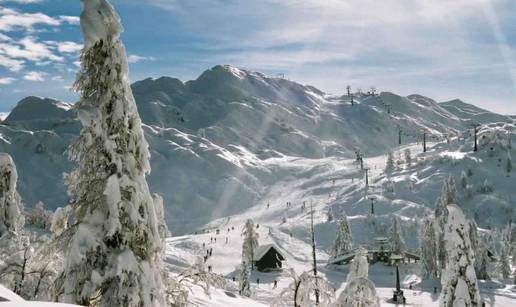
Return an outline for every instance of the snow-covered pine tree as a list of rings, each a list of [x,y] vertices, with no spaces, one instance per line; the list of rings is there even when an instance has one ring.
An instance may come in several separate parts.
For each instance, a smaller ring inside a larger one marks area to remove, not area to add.
[[[392,251],[397,254],[401,255],[405,249],[405,243],[402,234],[401,225],[401,221],[399,217],[400,216],[393,216],[391,227],[389,231],[389,239]]]
[[[352,262],[351,263],[349,271],[347,278],[347,282],[349,282],[357,278],[368,278],[368,270],[369,266],[367,258],[367,251],[365,248],[361,247],[356,250],[355,256]]]
[[[507,156],[506,163],[506,171],[507,173],[511,173],[513,168],[512,163],[512,159],[510,153],[510,151]]]
[[[380,307],[380,301],[376,291],[375,285],[367,278],[359,277],[361,278],[356,278],[349,282],[344,289],[337,300],[335,307]]]
[[[423,276],[423,278],[439,277],[437,261],[437,245],[436,235],[434,227],[434,223],[433,219],[429,218],[425,218],[422,223],[420,232],[421,257]]]
[[[489,277],[487,268],[489,261],[488,256],[487,249],[484,243],[480,237],[478,233],[478,226],[474,220],[469,221],[470,238],[471,244],[475,254],[475,261],[474,265],[477,278],[483,280],[489,280]]]
[[[412,163],[412,156],[410,148],[406,148],[404,152],[405,160],[406,163],[409,167]]]
[[[368,271],[367,250],[361,247],[357,251],[355,256],[351,264],[347,279],[347,285],[337,300],[335,306],[340,307],[348,307],[361,306],[380,307],[379,299],[376,293],[375,285],[368,279]]]
[[[152,196],[154,205],[155,207],[157,220],[158,222],[158,228],[160,235],[163,240],[166,238],[171,236],[171,234],[169,230],[165,220],[164,203],[163,198],[158,194],[154,193]]]
[[[242,262],[246,262],[250,266],[252,271],[254,268],[254,254],[258,246],[258,242],[259,236],[255,229],[253,220],[249,219],[246,222],[242,231],[243,240],[242,255]]]
[[[460,178],[461,186],[464,189],[468,186],[469,182],[469,178],[464,170],[463,172],[462,170]]]
[[[239,291],[240,295],[248,297],[251,297],[252,293],[250,282],[251,274],[250,268],[249,264],[244,261],[243,261],[241,265],[241,268],[239,278]]]
[[[18,177],[16,167],[12,158],[8,153],[0,153],[0,237],[1,237],[8,233],[17,234],[22,229],[24,225],[23,206],[19,195],[16,188]]]
[[[336,237],[333,248],[331,253],[332,257],[336,257],[340,255],[344,254],[348,252],[352,249],[352,236],[350,226],[346,215],[343,210],[340,220],[338,221]]]
[[[387,158],[385,172],[389,173],[390,172],[394,171],[395,167],[395,163],[393,153],[392,151],[389,151],[387,155]]]
[[[327,217],[327,221],[328,223],[332,222],[334,218],[333,213],[333,209],[332,211],[331,205],[328,205],[327,211],[326,213]]]
[[[445,238],[447,253],[447,262],[445,270],[443,271],[441,279],[442,289],[440,300],[440,307],[453,307],[460,306],[467,307],[480,306],[481,301],[474,266],[475,257],[470,238],[470,224],[467,220],[462,211],[456,204],[448,205],[448,210],[449,214],[445,230]]]
[[[509,256],[509,247],[510,246],[506,245],[501,248],[499,258],[497,264],[497,268],[500,275],[503,279],[507,279],[509,278],[511,274],[511,270]]]
[[[436,202],[434,211],[435,221],[434,225],[436,230],[438,263],[439,273],[445,267],[446,263],[446,250],[444,246],[444,237],[445,229],[448,217],[448,211],[447,206],[450,204],[455,204],[457,199],[456,194],[456,189],[454,180],[452,176],[449,176],[447,180],[444,182],[440,196]]]
[[[57,208],[52,217],[50,229],[52,233],[55,237],[59,236],[67,230],[69,226],[68,222],[72,209],[70,206],[67,206],[63,208]]]
[[[70,158],[79,165],[65,178],[73,203],[76,222],[66,251],[64,268],[56,282],[57,298],[61,301],[93,306],[164,306],[160,253],[162,246],[154,205],[145,177],[150,171],[148,144],[145,140],[139,116],[129,83],[126,53],[120,38],[122,27],[118,15],[107,0],[84,0],[81,18],[81,27],[84,37],[84,46],[81,56],[81,68],[74,86],[81,94],[79,118],[84,126],[78,139],[69,149]]]

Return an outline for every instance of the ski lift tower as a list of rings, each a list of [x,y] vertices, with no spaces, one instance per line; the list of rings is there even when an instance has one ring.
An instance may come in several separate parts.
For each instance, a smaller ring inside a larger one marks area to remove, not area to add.
[[[370,211],[371,215],[374,215],[374,202],[377,198],[376,196],[372,195],[367,198],[371,201],[371,208],[370,208],[371,210]]]
[[[476,123],[473,123],[471,126],[473,127],[474,133],[474,152],[477,152],[478,150],[478,144],[477,139],[478,127],[480,127],[480,124]]]

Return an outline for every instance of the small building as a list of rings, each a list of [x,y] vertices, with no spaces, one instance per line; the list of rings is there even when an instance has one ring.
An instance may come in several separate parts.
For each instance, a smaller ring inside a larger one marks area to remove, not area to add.
[[[254,264],[258,271],[266,272],[267,271],[281,270],[282,266],[282,263],[285,259],[284,255],[282,254],[276,246],[272,244],[264,245],[258,247],[254,254]]]

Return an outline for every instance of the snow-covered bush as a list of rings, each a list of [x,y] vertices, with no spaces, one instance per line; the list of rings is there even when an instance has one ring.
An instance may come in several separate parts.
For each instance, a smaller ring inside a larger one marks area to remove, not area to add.
[[[14,162],[10,155],[6,153],[0,153],[0,237],[1,237],[10,232],[15,233],[19,232],[24,227],[23,205],[21,199],[16,189],[18,176]]]
[[[57,300],[85,305],[106,306],[161,306],[165,304],[161,268],[161,256],[162,242],[159,232],[155,208],[145,177],[150,171],[148,144],[145,139],[136,105],[129,82],[127,58],[120,36],[122,28],[119,17],[107,0],[84,0],[81,18],[81,26],[84,37],[84,48],[81,55],[81,66],[74,87],[81,95],[79,115],[83,128],[78,139],[69,149],[70,158],[79,165],[65,178],[72,199],[76,223],[71,227],[72,233],[65,255],[64,268],[56,282]]]

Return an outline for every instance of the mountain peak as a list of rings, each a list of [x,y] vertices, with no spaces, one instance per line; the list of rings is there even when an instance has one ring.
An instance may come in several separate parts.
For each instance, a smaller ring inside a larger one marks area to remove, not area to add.
[[[34,96],[28,96],[17,103],[16,107],[11,111],[5,122],[7,123],[16,121],[20,121],[44,119],[58,119],[68,117],[66,114],[73,106],[70,104],[51,98],[45,98]]]

